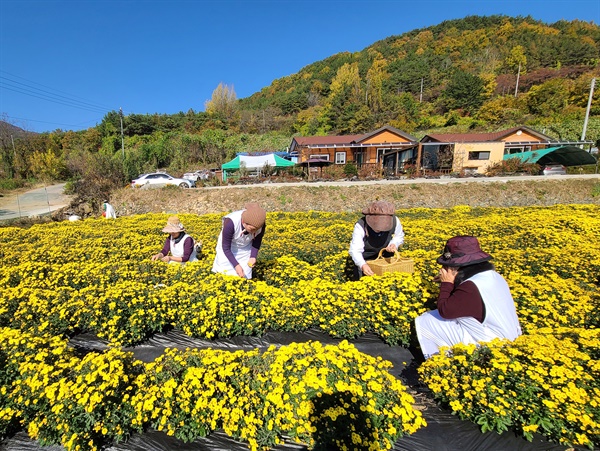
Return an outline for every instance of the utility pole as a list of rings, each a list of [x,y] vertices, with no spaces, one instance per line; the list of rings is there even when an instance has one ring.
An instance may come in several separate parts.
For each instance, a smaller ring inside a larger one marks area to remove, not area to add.
[[[424,78],[422,76],[421,81],[420,92],[419,103],[422,103],[423,89]]]
[[[517,97],[518,92],[518,88],[520,75],[521,63],[519,63],[518,72],[516,82],[515,92],[514,96]]]
[[[12,134],[10,135],[13,149],[13,168],[16,161],[16,151],[13,136]],[[21,218],[21,213],[19,196],[18,193],[16,196],[19,213],[19,218]],[[14,172],[12,172],[11,177],[14,176]]]
[[[595,85],[595,78],[592,78],[588,102],[584,121],[582,133],[581,137],[581,141],[585,141],[586,133],[587,129],[588,119],[590,111],[593,94]]]
[[[422,176],[421,175],[421,165],[422,153],[423,147],[421,142],[418,143],[417,152],[417,160],[416,171],[415,175],[418,177]]]
[[[119,110],[120,122],[121,131],[122,145],[122,152],[123,162],[124,160],[124,142],[123,123],[123,112],[121,106]]]

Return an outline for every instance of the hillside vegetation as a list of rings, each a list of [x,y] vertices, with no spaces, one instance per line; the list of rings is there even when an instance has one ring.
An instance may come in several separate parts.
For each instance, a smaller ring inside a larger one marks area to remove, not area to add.
[[[479,17],[473,16],[413,31],[377,42],[358,53],[341,53],[307,66],[296,74],[276,80],[268,87],[241,102],[243,109],[264,110],[270,108],[278,109],[285,115],[296,115],[292,129],[304,135],[332,132],[337,133],[362,133],[385,123],[412,133],[452,125],[489,128],[527,123],[554,130],[556,134],[566,134],[559,125],[570,119],[579,119],[587,102],[591,78],[598,75],[600,28],[592,23],[576,21],[545,24],[528,17],[511,18],[504,16]],[[600,114],[600,105],[596,101],[592,114]]]
[[[0,123],[0,190],[22,186],[29,180],[72,180],[71,187],[81,200],[95,208],[116,189],[141,173],[164,169],[176,177],[189,170],[219,166],[237,153],[284,150],[294,135],[365,133],[387,124],[419,137],[432,132],[493,131],[524,124],[563,141],[578,141],[581,135],[592,79],[600,75],[600,27],[592,22],[566,20],[547,25],[530,17],[472,16],[386,38],[356,53],[341,53],[307,66],[295,74],[279,79],[248,98],[237,99],[234,87],[223,84],[216,87],[203,112],[200,105],[191,105],[188,111],[175,114],[134,114],[121,117],[117,111],[109,112],[97,126],[78,132],[57,130],[49,133],[15,135],[7,123]],[[586,138],[597,143],[600,139],[600,89],[596,89],[591,105]]]

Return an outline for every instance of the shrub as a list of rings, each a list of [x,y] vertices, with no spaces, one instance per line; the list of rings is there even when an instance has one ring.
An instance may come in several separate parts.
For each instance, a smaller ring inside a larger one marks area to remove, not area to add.
[[[0,178],[0,192],[5,191],[15,190],[16,189],[25,187],[31,185],[30,181],[23,179],[18,179]]]
[[[531,175],[535,175],[539,174],[541,169],[540,165],[533,163],[524,163],[518,158],[509,158],[509,159],[500,161],[489,166],[486,170],[486,175],[491,176],[508,175],[518,173],[523,173]]]
[[[358,169],[356,165],[352,162],[349,162],[345,164],[344,169],[344,174],[348,176],[357,176],[358,174]]]

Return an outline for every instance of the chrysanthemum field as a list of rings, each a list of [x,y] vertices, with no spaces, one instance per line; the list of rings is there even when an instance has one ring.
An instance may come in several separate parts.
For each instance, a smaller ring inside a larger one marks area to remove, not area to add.
[[[600,447],[600,290],[600,206],[561,205],[543,208],[490,208],[414,209],[398,211],[406,233],[402,254],[415,259],[415,274],[389,274],[348,282],[345,275],[347,250],[357,214],[313,212],[268,214],[267,230],[252,281],[210,273],[222,215],[179,215],[190,234],[204,243],[204,259],[182,267],[149,260],[162,246],[165,237],[160,231],[168,215],[149,215],[36,225],[28,229],[9,227],[0,230],[0,441],[21,428],[41,444],[60,444],[69,450],[94,449],[127,439],[132,433],[155,429],[189,442],[219,429],[255,450],[272,448],[288,440],[319,449],[390,450],[398,438],[428,426],[401,381],[389,373],[391,363],[359,352],[349,341],[370,331],[391,345],[410,345],[411,321],[433,304],[438,288],[431,280],[438,267],[435,260],[447,239],[460,234],[476,235],[499,271],[509,282],[525,334],[513,342],[499,341],[476,347],[458,346],[423,363],[418,372],[440,403],[487,431],[513,430],[530,441],[534,433],[567,446]],[[153,362],[140,362],[127,350],[159,332],[173,328],[206,339],[314,329],[344,340],[335,346],[314,342],[236,352],[214,349],[170,349]],[[93,334],[109,343],[108,351],[83,350],[70,345],[70,339],[82,333]]]

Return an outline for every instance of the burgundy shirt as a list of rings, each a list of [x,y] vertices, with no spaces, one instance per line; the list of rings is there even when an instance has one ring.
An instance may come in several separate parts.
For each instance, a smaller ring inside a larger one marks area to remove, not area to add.
[[[451,282],[442,282],[440,288],[437,304],[438,311],[441,317],[445,319],[453,319],[470,316],[482,323],[485,316],[485,306],[476,284],[467,280],[456,287]]]

